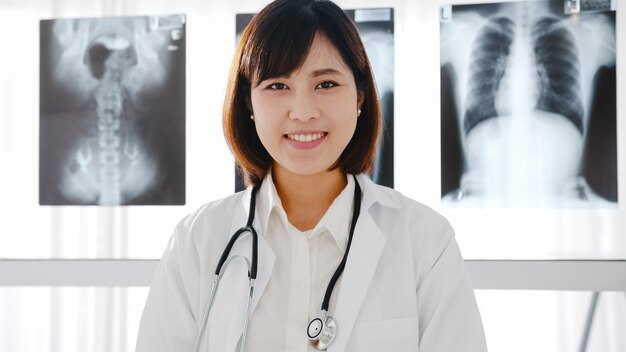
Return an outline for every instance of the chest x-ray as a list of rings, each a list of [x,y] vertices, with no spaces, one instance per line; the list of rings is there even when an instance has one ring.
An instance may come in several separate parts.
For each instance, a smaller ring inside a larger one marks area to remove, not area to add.
[[[389,187],[394,186],[394,99],[394,91],[395,87],[394,78],[394,55],[395,51],[394,34],[394,11],[390,8],[379,8],[375,9],[344,10],[347,15],[354,20],[366,50],[375,79],[381,106],[383,127],[376,155],[373,173],[371,177],[374,182]],[[236,18],[237,42],[243,30],[252,18],[254,14],[238,14]],[[243,179],[237,169],[236,176],[236,191],[244,190]]]
[[[444,6],[441,10],[441,91],[442,201],[449,206],[490,207],[612,207],[617,205],[616,100],[615,81],[615,12],[572,15],[564,15],[563,2],[530,2]]]
[[[174,16],[41,20],[40,145],[40,205],[100,205],[104,206],[150,204],[185,204],[185,17],[180,15]]]

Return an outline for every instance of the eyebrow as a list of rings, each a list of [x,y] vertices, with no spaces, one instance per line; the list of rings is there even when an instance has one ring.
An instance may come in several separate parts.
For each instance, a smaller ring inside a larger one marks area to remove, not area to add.
[[[339,71],[335,69],[331,68],[327,68],[323,69],[319,69],[312,72],[311,75],[313,77],[317,77],[328,74],[342,75],[343,74]]]
[[[322,69],[315,70],[309,75],[312,77],[318,77],[320,76],[329,74],[334,75],[343,75],[343,73],[335,69],[331,68],[326,68]],[[287,74],[277,77],[280,78],[287,78],[285,79],[291,78],[292,74],[290,73],[291,74]],[[261,83],[260,81],[259,84]]]

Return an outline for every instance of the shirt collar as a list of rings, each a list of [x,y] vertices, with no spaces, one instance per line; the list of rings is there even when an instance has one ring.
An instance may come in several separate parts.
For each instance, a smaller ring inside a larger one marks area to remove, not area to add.
[[[337,196],[313,230],[307,232],[311,236],[315,236],[326,230],[330,233],[340,250],[344,252],[347,245],[349,234],[349,227],[351,220],[355,185],[353,175],[347,175],[347,185],[338,196]],[[270,172],[269,171],[258,192],[257,199],[257,209],[256,211],[258,218],[257,224],[260,228],[262,236],[266,236],[269,220],[274,210],[287,228],[294,228],[289,223],[276,189]]]
[[[355,185],[353,175],[347,175],[347,185],[335,199],[322,218],[314,228],[311,235],[313,236],[326,230],[331,234],[341,251],[344,252],[347,245],[349,234],[349,228],[351,221],[354,195]]]
[[[285,212],[282,206],[282,203],[279,197],[272,178],[271,172],[268,172],[259,190],[257,197],[258,208],[257,213],[260,221],[259,226],[260,224],[261,235],[266,236],[269,219],[273,211],[276,210],[281,220],[285,224],[289,223]]]

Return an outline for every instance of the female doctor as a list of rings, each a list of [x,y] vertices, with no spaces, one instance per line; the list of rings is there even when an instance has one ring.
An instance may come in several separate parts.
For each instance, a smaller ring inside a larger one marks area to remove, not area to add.
[[[373,184],[364,173],[371,171],[381,126],[381,113],[370,65],[354,24],[337,5],[325,0],[276,0],[263,9],[245,29],[233,61],[223,112],[223,125],[226,139],[246,180],[248,190],[204,206],[181,221],[176,228],[155,275],[140,324],[136,351],[208,351],[215,352],[250,351],[258,352],[297,351],[460,352],[486,351],[483,329],[469,277],[449,223],[441,215],[391,189]]]

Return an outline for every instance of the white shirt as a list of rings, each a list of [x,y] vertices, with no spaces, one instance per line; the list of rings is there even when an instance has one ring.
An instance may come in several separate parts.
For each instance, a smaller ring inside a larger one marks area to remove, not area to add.
[[[329,281],[342,260],[348,241],[355,185],[352,175],[347,177],[348,184],[333,202],[317,225],[311,230],[302,232],[290,224],[270,174],[262,185],[257,196],[257,219],[256,223],[259,227],[259,235],[265,238],[276,256],[276,260],[270,280],[250,320],[246,345],[246,351],[264,352],[287,351],[317,351],[310,345],[306,332],[307,327],[311,319],[319,317],[322,303]],[[333,290],[329,307],[329,316],[333,314],[341,280],[341,276]]]

